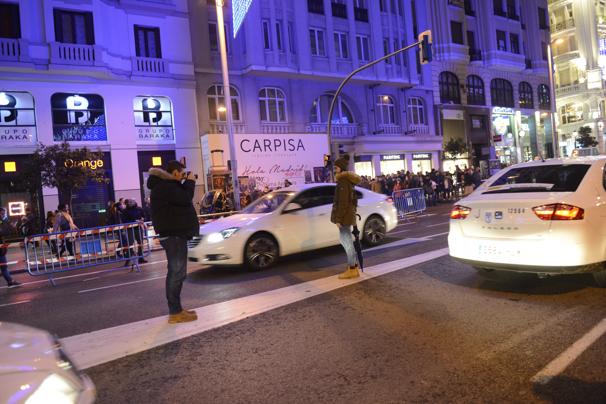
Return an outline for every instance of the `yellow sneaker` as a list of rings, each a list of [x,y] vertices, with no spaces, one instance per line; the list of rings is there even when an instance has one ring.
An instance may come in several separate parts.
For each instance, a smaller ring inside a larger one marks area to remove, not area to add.
[[[198,319],[197,315],[195,312],[187,311],[184,310],[179,313],[175,314],[170,314],[169,316],[168,323],[171,324],[182,323],[194,321]]]
[[[352,279],[356,278],[360,276],[360,274],[358,266],[354,266],[356,267],[350,267],[344,272],[338,276],[338,279]]]

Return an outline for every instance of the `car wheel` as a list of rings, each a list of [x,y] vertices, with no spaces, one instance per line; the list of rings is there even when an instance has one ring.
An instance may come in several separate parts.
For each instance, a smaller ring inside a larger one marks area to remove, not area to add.
[[[367,219],[364,225],[363,232],[363,242],[369,246],[375,246],[381,243],[385,239],[386,235],[386,225],[384,220],[378,216],[374,215]]]
[[[277,243],[269,234],[259,234],[252,237],[247,243],[244,252],[244,260],[247,267],[253,270],[261,270],[266,269],[272,266],[277,262],[279,255],[279,251]]]
[[[595,281],[598,286],[602,288],[606,288],[606,271],[602,271],[598,272],[593,272],[593,276]]]

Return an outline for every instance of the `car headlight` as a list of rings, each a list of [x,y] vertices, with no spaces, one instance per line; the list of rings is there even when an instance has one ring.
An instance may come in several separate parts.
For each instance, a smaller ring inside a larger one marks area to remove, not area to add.
[[[66,379],[57,374],[53,373],[44,379],[44,380],[35,392],[26,400],[26,404],[44,404],[48,403],[67,404],[72,404],[77,402],[79,391],[72,386]]]
[[[233,228],[229,228],[224,230],[220,232],[212,233],[208,236],[207,241],[211,244],[220,242],[229,238],[235,234],[239,229],[240,228],[235,227]]]

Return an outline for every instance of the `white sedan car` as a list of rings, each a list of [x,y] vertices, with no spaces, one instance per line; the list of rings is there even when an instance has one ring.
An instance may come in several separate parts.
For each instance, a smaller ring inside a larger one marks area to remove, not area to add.
[[[82,404],[95,402],[95,387],[88,377],[78,371],[63,351],[58,341],[45,331],[14,323],[0,322],[0,402],[9,403],[44,404],[49,403],[64,404]]]
[[[238,214],[200,226],[200,237],[190,241],[189,261],[215,265],[245,265],[253,269],[263,269],[272,265],[282,256],[339,244],[339,234],[336,225],[330,222],[330,217],[336,184],[308,184],[275,191],[264,196],[255,201]],[[358,223],[364,243],[375,245],[384,239],[387,232],[393,230],[397,224],[397,211],[389,197],[356,187],[359,219]]]
[[[488,180],[470,195],[456,203],[451,212],[450,229],[448,239],[450,254],[453,258],[471,265],[481,273],[504,271],[535,273],[541,277],[582,272],[592,272],[599,286],[606,286],[606,170],[606,156],[554,159],[518,164],[503,170]]]

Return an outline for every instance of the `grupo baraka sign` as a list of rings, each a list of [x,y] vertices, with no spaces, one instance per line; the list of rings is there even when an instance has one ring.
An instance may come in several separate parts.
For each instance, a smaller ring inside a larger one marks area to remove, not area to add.
[[[37,141],[36,128],[36,122],[33,96],[26,92],[14,92],[0,91],[0,145],[5,146],[31,146]]]
[[[174,143],[175,138],[174,135],[171,101],[168,97],[160,96],[139,96],[134,99],[133,103],[134,117],[137,134],[137,144]]]
[[[261,188],[267,185],[271,188],[282,187],[286,178],[294,185],[322,181],[318,173],[324,171],[324,155],[328,153],[327,137],[323,134],[277,134],[273,135],[259,134],[235,134],[237,166],[239,177],[248,177],[250,182],[254,182],[257,188]]]

